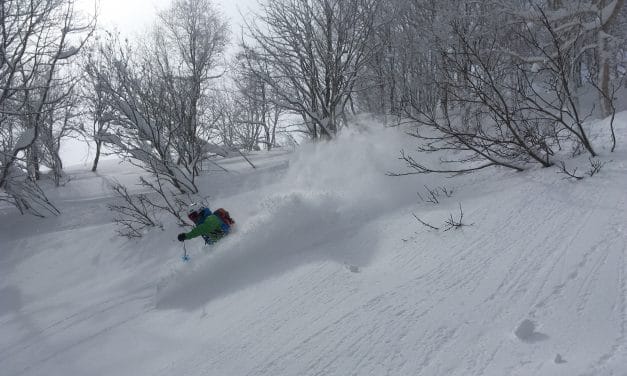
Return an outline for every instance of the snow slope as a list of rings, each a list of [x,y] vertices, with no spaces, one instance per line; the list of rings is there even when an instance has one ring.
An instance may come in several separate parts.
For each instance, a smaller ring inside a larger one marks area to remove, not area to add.
[[[412,150],[412,142],[398,129],[352,131],[333,144],[307,145],[294,154],[279,152],[255,155],[256,171],[239,158],[222,161],[230,173],[215,171],[201,184],[213,206],[227,207],[238,223],[236,231],[212,249],[193,241],[186,244],[193,260],[181,263],[182,246],[174,239],[180,230],[171,224],[136,242],[118,238],[105,205],[112,200],[107,183],[114,179],[131,182],[139,171],[107,160],[97,175],[77,169],[67,186],[50,192],[64,213],[60,217],[43,219],[17,216],[12,208],[0,209],[0,375],[510,375],[627,375],[627,264],[625,257],[627,234],[627,112],[617,117],[621,139],[617,153],[601,152],[606,165],[599,174],[576,183],[565,179],[552,168],[520,173],[497,169],[452,179],[439,176],[387,177],[384,173],[404,168],[396,158],[400,149]],[[418,224],[412,214],[438,227],[452,214],[456,218],[462,204],[464,228],[439,232]],[[423,185],[453,189],[453,195],[436,205],[419,200],[415,192],[426,193]],[[585,171],[586,159],[571,161]]]

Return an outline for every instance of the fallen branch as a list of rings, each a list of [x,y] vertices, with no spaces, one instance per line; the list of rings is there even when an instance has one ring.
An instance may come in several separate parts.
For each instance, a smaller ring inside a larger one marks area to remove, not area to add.
[[[581,180],[585,177],[576,174],[578,168],[574,168],[572,172],[568,170],[564,162],[560,160],[560,170],[557,172],[566,175],[564,179],[572,178],[577,180]]]
[[[417,217],[415,213],[412,213],[412,214],[416,220],[420,222],[423,225],[429,228],[436,230],[436,231],[440,229],[439,228],[432,225],[423,221],[418,217]]]
[[[460,216],[459,214],[459,219],[455,219],[451,213],[449,219],[447,219],[445,223],[446,227],[444,231],[448,231],[452,229],[458,229],[464,226],[472,226],[472,224],[468,225],[463,223],[463,218],[464,214],[462,209],[461,202],[459,205]]]
[[[590,168],[587,172],[587,175],[591,177],[600,172],[607,162],[603,162],[597,159],[592,159],[594,158],[590,157],[589,156]]]

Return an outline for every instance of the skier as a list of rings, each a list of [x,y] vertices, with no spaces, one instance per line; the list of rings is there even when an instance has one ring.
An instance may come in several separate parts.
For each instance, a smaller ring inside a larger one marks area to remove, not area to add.
[[[194,222],[195,226],[190,232],[178,234],[178,240],[182,242],[199,236],[202,236],[207,244],[212,244],[219,240],[230,232],[231,227],[234,223],[227,211],[223,209],[217,209],[213,214],[210,209],[204,206],[195,203],[190,205],[188,212],[188,218]]]

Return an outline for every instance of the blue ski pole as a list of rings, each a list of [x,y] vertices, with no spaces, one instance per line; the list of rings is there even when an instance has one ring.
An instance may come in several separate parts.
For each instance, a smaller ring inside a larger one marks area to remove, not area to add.
[[[189,261],[190,259],[190,257],[188,256],[185,243],[183,241],[184,254],[183,252],[182,260],[185,261]]]

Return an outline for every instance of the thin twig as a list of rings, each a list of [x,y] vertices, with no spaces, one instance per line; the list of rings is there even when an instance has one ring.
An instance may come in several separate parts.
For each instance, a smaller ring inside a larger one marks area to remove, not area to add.
[[[432,225],[423,221],[419,218],[417,217],[415,213],[412,213],[412,214],[416,220],[420,222],[423,225],[430,228],[435,230],[439,230],[439,228]]]

